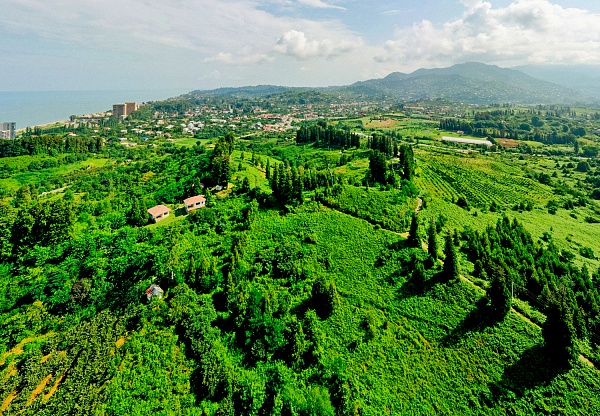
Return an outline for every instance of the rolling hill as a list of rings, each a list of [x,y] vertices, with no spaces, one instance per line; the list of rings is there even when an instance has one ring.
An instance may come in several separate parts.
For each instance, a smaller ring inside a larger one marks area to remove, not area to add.
[[[397,72],[392,73],[384,78],[358,82],[342,89],[346,91],[365,96],[384,96],[402,99],[418,99],[443,98],[451,100],[478,104],[495,103],[550,104],[587,104],[594,103],[595,99],[582,93],[545,81],[533,77],[516,70],[502,68],[493,65],[471,62],[456,65],[447,68],[427,69],[420,69],[408,74]]]

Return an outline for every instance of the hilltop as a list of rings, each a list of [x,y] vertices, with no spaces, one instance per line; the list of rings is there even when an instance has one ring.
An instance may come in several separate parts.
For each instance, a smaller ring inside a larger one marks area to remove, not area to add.
[[[393,72],[383,78],[361,81],[345,86],[335,86],[324,88],[267,86],[252,86],[233,88],[221,88],[209,91],[192,91],[192,95],[202,94],[209,95],[229,95],[241,98],[273,96],[279,94],[301,93],[310,91],[321,94],[322,99],[341,97],[348,99],[383,100],[400,100],[404,101],[438,99],[475,104],[509,103],[516,104],[528,104],[589,105],[598,103],[598,97],[585,92],[587,86],[592,91],[593,81],[589,78],[576,84],[568,81],[569,77],[562,76],[554,70],[554,77],[545,77],[554,82],[530,76],[535,72],[524,68],[527,73],[515,69],[501,68],[497,66],[474,62],[469,62],[445,68],[426,69],[422,68],[410,73]]]

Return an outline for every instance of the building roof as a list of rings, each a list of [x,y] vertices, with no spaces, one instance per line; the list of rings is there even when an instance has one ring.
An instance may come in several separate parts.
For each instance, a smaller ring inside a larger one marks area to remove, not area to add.
[[[147,210],[149,214],[155,217],[171,211],[170,208],[167,207],[163,205],[157,205]]]
[[[146,291],[147,299],[150,300],[153,296],[157,296],[161,298],[164,292],[158,285],[154,284],[152,284]]]
[[[202,195],[198,195],[186,199],[183,201],[185,205],[195,204],[203,202],[206,202],[206,198]]]

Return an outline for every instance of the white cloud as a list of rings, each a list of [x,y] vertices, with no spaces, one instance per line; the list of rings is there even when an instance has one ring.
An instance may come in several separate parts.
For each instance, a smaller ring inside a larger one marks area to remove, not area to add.
[[[273,49],[277,52],[295,57],[299,59],[305,59],[315,57],[331,57],[351,50],[361,45],[362,41],[360,39],[346,40],[339,40],[335,41],[330,39],[316,40],[308,40],[304,32],[295,30],[291,30],[284,33],[278,40]]]
[[[247,55],[235,54],[227,52],[219,52],[217,55],[203,59],[203,63],[217,63],[229,65],[236,65],[240,64],[244,65],[249,64],[254,64],[264,62],[272,62],[274,58],[266,54],[258,53],[260,54],[249,54]]]
[[[321,0],[298,0],[298,3],[305,6],[316,8],[326,9],[330,9],[347,10],[343,7],[337,6],[327,3],[326,3]]]
[[[600,64],[600,37],[597,32],[600,25],[600,15],[581,9],[563,7],[546,0],[516,0],[505,7],[495,7],[489,2],[478,0],[462,0],[467,10],[461,17],[441,24],[434,24],[426,19],[409,27],[396,29],[395,38],[384,43],[384,52],[375,57],[377,62],[399,64],[413,69],[424,66],[442,66],[465,61],[480,61],[505,65],[532,63],[589,63]]]

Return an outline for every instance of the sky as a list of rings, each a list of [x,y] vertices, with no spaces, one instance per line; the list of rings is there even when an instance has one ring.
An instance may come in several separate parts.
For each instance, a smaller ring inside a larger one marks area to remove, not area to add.
[[[583,64],[600,65],[600,0],[391,0],[375,1],[339,0],[0,0],[0,91],[123,90],[171,89],[184,91],[222,87],[266,84],[313,87],[350,84],[357,81],[382,77],[394,71],[411,72],[419,68],[443,67],[458,63],[476,61],[506,67],[530,64]]]

